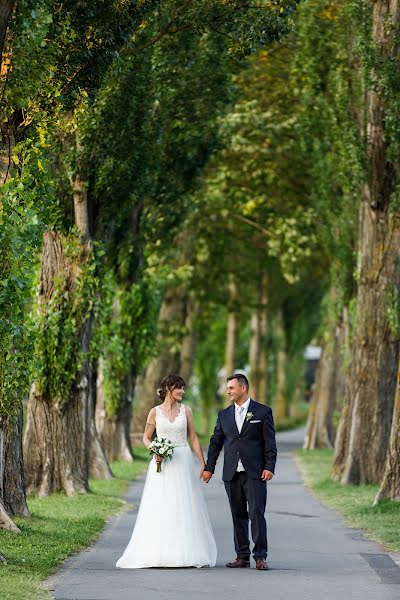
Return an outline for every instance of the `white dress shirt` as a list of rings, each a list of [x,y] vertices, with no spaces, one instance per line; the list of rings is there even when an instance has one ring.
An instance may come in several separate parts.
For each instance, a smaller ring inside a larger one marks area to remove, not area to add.
[[[244,404],[240,406],[235,403],[235,419],[236,423],[239,433],[241,432],[242,428],[248,409],[250,402],[250,396]],[[239,458],[238,465],[236,471],[239,472],[245,471],[244,467],[241,460]],[[244,409],[241,412],[240,409],[242,408]]]

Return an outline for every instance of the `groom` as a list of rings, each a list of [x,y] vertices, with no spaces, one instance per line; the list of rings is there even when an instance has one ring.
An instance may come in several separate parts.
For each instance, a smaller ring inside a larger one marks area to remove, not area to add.
[[[277,455],[274,426],[271,408],[254,401],[248,396],[249,382],[243,374],[235,374],[227,378],[227,393],[233,404],[219,413],[213,436],[211,436],[206,465],[202,475],[203,480],[208,483],[214,472],[217,459],[224,446],[223,478],[230,505],[233,522],[235,547],[237,558],[225,566],[232,568],[250,568],[249,525],[250,518],[252,538],[254,543],[253,553],[257,570],[268,570],[267,557],[267,528],[264,514],[266,506],[267,492],[266,482],[272,479]]]

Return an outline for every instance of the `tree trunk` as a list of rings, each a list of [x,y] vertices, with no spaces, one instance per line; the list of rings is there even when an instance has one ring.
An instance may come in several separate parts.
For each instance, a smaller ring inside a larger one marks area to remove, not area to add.
[[[316,375],[313,387],[309,406],[307,422],[306,428],[306,432],[303,444],[303,449],[311,449],[311,444],[314,437],[314,431],[316,427],[316,423],[318,406],[319,389],[320,385],[320,379],[319,372],[320,362],[317,368]]]
[[[390,322],[390,312],[397,310],[387,305],[399,294],[400,284],[397,262],[397,254],[400,241],[399,221],[388,211],[379,215],[364,202],[363,208],[362,249],[362,265],[357,297],[357,310],[352,343],[350,364],[346,374],[345,399],[336,439],[332,478],[343,483],[381,483],[382,465],[386,462],[397,376],[397,363],[399,356],[399,344]],[[365,446],[365,434],[368,430],[369,443]]]
[[[277,319],[276,328],[277,342],[278,348],[277,352],[276,375],[277,384],[276,387],[276,394],[274,410],[274,415],[277,420],[288,416],[288,405],[286,391],[286,362],[285,339],[285,334],[282,321],[282,314],[280,310]]]
[[[133,460],[130,433],[132,395],[134,384],[133,379],[122,374],[120,369],[115,369],[112,355],[106,350],[97,365],[96,393],[96,407],[95,420],[101,443],[108,461],[120,460],[129,462]],[[118,324],[121,313],[121,306],[119,294],[115,294],[111,318],[114,323]],[[113,378],[113,382],[107,382],[107,373]],[[107,390],[115,395],[113,399],[107,396]]]
[[[396,312],[396,303],[400,290],[400,275],[398,265],[398,250],[400,243],[399,219],[395,207],[390,207],[390,199],[395,187],[397,167],[389,161],[385,131],[385,98],[379,87],[379,73],[374,72],[374,81],[367,96],[368,125],[367,129],[369,177],[364,189],[360,223],[360,238],[359,278],[356,313],[351,358],[348,374],[347,392],[351,397],[347,399],[343,418],[350,418],[350,423],[343,424],[344,433],[338,441],[344,445],[336,450],[333,474],[340,474],[342,483],[380,483],[382,475],[382,465],[386,462],[396,385],[399,354],[398,334],[393,331],[391,320]],[[397,1],[377,0],[373,6],[373,36],[378,60],[386,62],[397,60],[395,45],[398,34],[399,14]],[[364,442],[368,431],[368,445]]]
[[[400,361],[399,364],[393,415],[389,448],[383,480],[379,491],[375,499],[375,504],[385,499],[400,502]]]
[[[249,377],[250,389],[251,395],[258,400],[259,394],[259,381],[260,377],[259,368],[260,340],[260,313],[258,308],[254,308],[251,315],[250,336],[249,359]]]
[[[26,502],[23,468],[22,441],[22,432],[23,422],[21,405],[19,415],[3,419],[3,427],[0,428],[0,499],[4,507],[9,515],[16,515],[29,516],[29,511]]]
[[[349,338],[349,312],[347,306],[343,306],[341,321],[336,330],[334,361],[335,359],[335,373],[334,388],[335,392],[334,411],[339,411],[343,407],[346,391],[346,358],[349,354],[349,347],[350,343]],[[336,443],[337,432],[336,430],[334,444]]]
[[[0,52],[3,60],[3,55],[6,38],[8,26],[12,16],[13,10],[16,4],[16,0],[3,0],[0,4]]]
[[[185,381],[188,386],[192,376],[195,352],[196,349],[197,337],[194,326],[195,305],[193,299],[188,297],[186,303],[186,311],[184,327],[185,333],[181,344],[179,373]]]
[[[82,371],[67,402],[58,404],[52,399],[48,399],[32,385],[29,397],[27,424],[24,443],[25,463],[25,476],[28,494],[36,492],[40,496],[46,496],[53,492],[64,490],[68,496],[88,492],[88,410],[87,393],[88,379]]]
[[[236,298],[236,286],[232,277],[229,283],[229,297],[230,303],[227,321],[226,344],[224,366],[226,375],[229,376],[233,374],[235,370],[235,351],[236,337],[237,319],[234,305]]]
[[[20,533],[20,529],[17,527],[8,514],[1,500],[0,501],[0,529],[3,529],[11,531],[15,533]]]
[[[26,502],[23,472],[22,439],[22,408],[20,414],[14,417],[3,417],[0,421],[0,527],[15,532],[19,532],[19,528],[11,520],[10,515],[16,515],[29,516],[29,511]]]
[[[172,288],[167,291],[161,307],[158,322],[158,336],[159,350],[157,356],[152,359],[142,375],[138,377],[135,393],[131,431],[135,440],[141,441],[148,413],[158,403],[157,390],[163,377],[170,373],[178,373],[180,368],[180,349],[179,344],[171,343],[170,339],[171,335],[177,335],[176,330],[182,327],[185,317],[185,294],[183,288]]]
[[[351,382],[342,367],[339,372],[340,377],[338,384],[338,395],[339,403],[342,402],[341,414],[336,434],[334,448],[334,459],[331,474],[333,481],[340,481],[343,475],[350,430],[352,406],[353,402],[353,397],[348,387]],[[341,347],[344,351],[345,355],[349,354],[350,350],[350,328],[348,310],[345,306],[343,312],[343,326],[341,336]]]
[[[249,376],[251,396],[261,403],[266,404],[268,400],[268,363],[267,340],[268,326],[266,286],[264,286],[260,298],[260,304],[257,308],[253,310],[251,317],[251,333],[249,353]]]
[[[392,334],[388,316],[388,300],[399,293],[400,283],[398,269],[396,264],[400,238],[399,225],[390,213],[378,215],[365,202],[363,225],[363,260],[357,300],[357,314],[353,342],[351,362],[348,374],[350,382],[347,388],[353,397],[347,405],[352,406],[350,427],[344,468],[342,478],[342,483],[380,483],[382,475],[382,466],[385,462],[389,439],[397,374],[397,364],[399,356],[398,342]],[[369,431],[369,444],[365,445],[365,431]]]
[[[94,470],[105,468],[104,456],[96,439],[97,434],[94,428],[92,372],[88,357],[91,335],[93,315],[88,299],[82,309],[88,311],[81,324],[74,325],[78,328],[75,335],[78,340],[77,348],[82,354],[83,358],[72,383],[69,387],[68,397],[52,397],[46,386],[46,381],[41,382],[41,390],[35,383],[32,387],[29,397],[25,444],[26,467],[25,473],[28,490],[43,495],[62,490],[71,495],[88,492],[89,459]],[[47,322],[56,291],[55,281],[64,281],[63,295],[73,294],[76,286],[82,275],[82,269],[92,258],[92,244],[89,227],[88,202],[85,182],[87,167],[82,158],[81,148],[77,139],[76,143],[77,159],[77,173],[71,181],[74,205],[75,222],[79,235],[79,252],[72,259],[67,256],[61,236],[55,232],[45,232],[44,237],[39,298],[39,310]],[[52,364],[46,366],[51,371]]]
[[[353,396],[351,388],[351,382],[346,375],[345,388],[345,397],[342,409],[334,446],[334,457],[331,474],[333,481],[341,481],[344,473],[349,442],[350,434],[352,410],[353,410]]]
[[[261,300],[259,325],[260,337],[260,347],[258,360],[259,380],[258,396],[256,396],[257,401],[264,404],[268,404],[268,348],[267,344],[268,342],[267,338],[268,332],[268,287],[267,289],[268,282],[267,275],[264,274],[262,283]]]
[[[4,184],[7,180],[9,175],[12,162],[12,149],[22,136],[23,129],[26,124],[22,110],[19,109],[12,112],[5,121],[0,116],[0,137],[1,141],[0,146],[0,185]],[[3,0],[0,3],[0,50],[1,56],[0,79],[0,96],[3,97],[9,71],[11,58],[11,50],[10,46],[12,33],[10,33],[9,26],[16,4],[16,0]]]
[[[30,515],[26,503],[23,470],[22,439],[22,409],[18,416],[0,416],[0,529],[7,529],[16,532],[20,531],[10,518],[9,514]],[[15,111],[6,121],[0,120],[0,186],[6,182],[10,171],[12,150],[17,140],[18,130],[21,123],[22,111]],[[0,78],[0,95],[3,95],[9,67],[10,55],[7,38],[10,34],[8,29],[17,0],[3,0],[0,4],[0,53],[1,57]],[[4,557],[0,556],[0,563],[5,561]]]
[[[95,410],[97,414],[97,407],[98,395],[95,402],[91,393],[88,399],[89,409],[88,431],[89,441],[89,453],[88,462],[89,476],[95,479],[107,480],[113,478],[113,474],[109,465],[109,458],[102,443],[100,433],[97,427],[97,422],[95,419]],[[97,387],[97,381],[96,378],[92,379],[91,391],[93,395]]]
[[[325,343],[321,356],[317,371],[316,382],[312,402],[310,408],[310,416],[307,426],[307,431],[303,447],[307,449],[325,448],[329,448],[333,447],[334,437],[332,418],[335,402],[335,392],[334,388],[336,375],[335,371],[334,348],[334,341]]]
[[[286,353],[282,349],[278,351],[277,358],[277,389],[275,403],[275,408],[274,413],[277,420],[284,418],[288,416],[288,404],[286,394]]]
[[[227,327],[226,343],[225,356],[225,370],[228,376],[234,373],[235,369],[235,353],[236,331],[236,315],[233,311],[228,314]]]
[[[344,376],[342,362],[342,351],[346,344],[347,332],[347,309],[344,307],[340,323],[334,323],[331,318],[327,325],[328,331],[328,339],[324,342],[320,360],[317,370],[316,379],[307,425],[307,431],[304,442],[303,448],[307,449],[326,448],[332,448],[335,443],[335,431],[333,423],[333,415],[343,396],[344,384]],[[334,301],[336,295],[333,289],[333,299]]]
[[[131,443],[130,438],[130,432],[132,397],[134,386],[133,382],[131,378],[127,378],[124,386],[125,392],[118,409],[117,414],[110,417],[107,413],[103,383],[104,372],[103,371],[103,362],[101,359],[98,366],[97,387],[96,416],[96,426],[99,434],[102,447],[109,462],[120,460],[130,462],[133,460]]]
[[[78,134],[77,133],[76,145],[78,157],[78,167],[76,175],[71,180],[71,186],[73,191],[75,223],[80,235],[80,241],[82,245],[90,253],[93,246],[91,237],[87,190],[88,170],[86,162],[81,158],[83,149],[80,143]],[[111,479],[113,475],[109,465],[104,451],[101,445],[95,422],[95,404],[94,400],[96,387],[93,379],[93,375],[91,365],[86,365],[90,381],[88,388],[87,402],[88,406],[87,410],[88,424],[87,432],[88,440],[88,472],[89,476],[99,479]],[[87,344],[89,349],[90,339]]]

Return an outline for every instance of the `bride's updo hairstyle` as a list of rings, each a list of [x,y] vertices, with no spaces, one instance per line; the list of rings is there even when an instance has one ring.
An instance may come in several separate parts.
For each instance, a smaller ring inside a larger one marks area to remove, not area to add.
[[[161,382],[161,387],[157,391],[157,395],[161,401],[159,402],[164,402],[168,392],[170,392],[175,389],[184,387],[186,385],[184,380],[181,376],[174,374],[169,374],[163,378]]]

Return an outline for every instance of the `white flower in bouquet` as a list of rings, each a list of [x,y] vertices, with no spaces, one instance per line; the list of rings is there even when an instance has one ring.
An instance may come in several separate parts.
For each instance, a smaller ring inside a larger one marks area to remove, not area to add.
[[[173,454],[174,446],[172,442],[163,438],[160,439],[156,437],[149,446],[149,451],[151,455],[159,456],[163,458],[167,458],[171,459]],[[161,472],[161,462],[157,462],[157,473]]]

